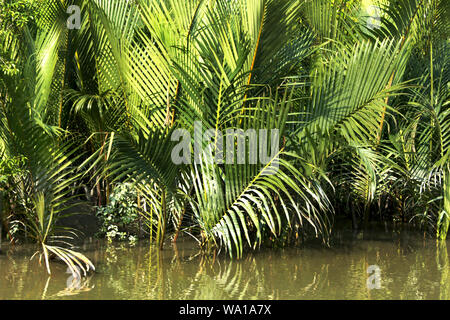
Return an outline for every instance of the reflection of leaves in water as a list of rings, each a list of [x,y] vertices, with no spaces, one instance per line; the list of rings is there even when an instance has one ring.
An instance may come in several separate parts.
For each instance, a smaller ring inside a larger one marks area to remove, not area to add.
[[[318,291],[318,288],[323,287],[325,282],[328,277],[328,269],[329,265],[327,264],[323,264],[319,272],[314,272],[313,278],[311,282],[304,287],[299,289],[303,296],[309,295],[313,294]]]
[[[345,247],[266,250],[246,255],[240,260],[232,260],[225,256],[205,256],[188,244],[179,244],[179,249],[152,250],[145,243],[131,249],[128,245],[111,244],[106,246],[100,243],[94,247],[95,251],[90,254],[98,267],[97,273],[81,282],[76,281],[66,285],[68,275],[58,266],[50,281],[41,269],[26,259],[11,260],[6,256],[0,257],[0,299],[63,299],[68,297],[72,299],[194,299],[217,300],[240,299],[437,299],[450,299],[450,270],[448,253],[444,242],[436,247],[436,242],[422,240],[414,242],[394,243],[387,241],[362,241],[354,244],[351,250]],[[368,265],[377,265],[381,268],[382,290],[369,290],[366,285]]]
[[[77,278],[71,277],[68,281],[70,282],[67,287],[56,294],[55,297],[61,297],[74,296],[78,295],[82,293],[88,292],[95,288],[95,285],[90,285],[90,282],[92,278],[92,276],[90,276],[86,278]]]
[[[435,293],[427,281],[427,277],[434,276],[432,264],[423,252],[431,253],[428,247],[409,247],[402,244],[394,245],[375,242],[370,242],[358,249],[353,247],[352,252],[327,249],[317,251],[296,249],[282,251],[270,251],[248,255],[241,260],[231,260],[223,256],[215,258],[204,256],[192,250],[190,253],[166,250],[162,252],[145,248],[116,248],[113,254],[118,258],[117,263],[107,263],[103,271],[107,280],[100,281],[97,289],[113,291],[115,296],[130,299],[216,299],[220,300],[233,299],[386,299],[401,297],[408,298],[433,297]],[[382,290],[368,290],[367,285],[367,267],[373,264],[379,265],[382,271]],[[421,282],[414,281],[414,278],[425,279]],[[406,274],[398,273],[405,270]]]
[[[106,256],[106,262],[109,264],[115,263],[117,262],[117,258],[116,251],[117,251],[115,247],[111,245],[106,247],[106,253],[105,258]]]
[[[245,279],[242,269],[242,264],[238,262],[230,260],[224,264],[223,268],[218,261],[212,263],[208,260],[206,268],[209,268],[210,270],[205,269],[205,262],[200,262],[201,266],[192,283],[185,292],[184,299],[202,300],[209,299],[225,299],[230,298],[243,299],[243,297],[249,297],[248,290],[248,286],[251,279]],[[216,265],[219,270],[215,270]]]

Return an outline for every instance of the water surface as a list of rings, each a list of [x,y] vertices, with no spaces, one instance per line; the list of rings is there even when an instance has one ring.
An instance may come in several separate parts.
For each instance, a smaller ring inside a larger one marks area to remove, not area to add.
[[[349,231],[336,232],[329,248],[314,242],[297,248],[263,250],[247,255],[241,260],[235,261],[222,254],[214,258],[199,254],[197,244],[189,240],[181,240],[176,247],[168,245],[164,251],[151,250],[147,242],[142,242],[133,247],[127,244],[109,244],[103,241],[93,240],[84,244],[82,250],[96,265],[98,272],[81,281],[71,278],[64,265],[53,263],[51,276],[34,260],[30,262],[31,248],[24,246],[4,252],[0,257],[0,299],[202,299],[290,299],[450,299],[449,242],[438,242],[413,231],[398,232],[386,229],[355,236]],[[369,266],[378,266],[380,273],[379,288],[370,289],[367,283],[377,285],[372,273],[367,273]]]

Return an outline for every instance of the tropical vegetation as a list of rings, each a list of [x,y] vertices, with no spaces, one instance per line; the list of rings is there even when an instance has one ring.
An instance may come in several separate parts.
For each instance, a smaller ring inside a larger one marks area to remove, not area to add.
[[[40,245],[37,253],[47,264],[52,257],[65,261],[76,274],[93,268],[91,261],[73,249],[71,240],[78,234],[57,222],[81,201],[86,201],[85,193],[93,195],[92,205],[98,207],[98,215],[113,223],[104,225],[104,233],[127,234],[126,225],[138,226],[137,235],[150,238],[161,249],[168,238],[175,242],[181,233],[192,236],[207,253],[223,247],[231,256],[240,258],[244,251],[266,246],[287,246],[311,237],[321,237],[326,243],[337,215],[351,219],[354,229],[365,228],[372,219],[414,224],[441,239],[446,239],[450,221],[450,123],[449,90],[450,71],[449,2],[444,0],[398,0],[386,1],[332,0],[0,0],[0,157],[3,233],[12,241],[31,239]],[[207,160],[215,156],[222,136],[214,133],[202,147],[201,162],[173,163],[171,155],[178,142],[172,139],[175,129],[186,129],[194,136],[195,123],[200,121],[204,130],[211,128],[217,133],[231,129],[256,130],[259,141],[269,139],[257,129],[279,129],[279,151],[264,164],[213,163]]]

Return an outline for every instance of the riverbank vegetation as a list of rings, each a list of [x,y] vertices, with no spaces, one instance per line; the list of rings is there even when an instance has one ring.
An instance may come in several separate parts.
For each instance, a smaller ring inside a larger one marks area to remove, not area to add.
[[[114,0],[0,0],[0,108],[1,118],[0,137],[2,209],[2,232],[12,243],[32,239],[40,245],[38,253],[46,263],[54,256],[66,262],[74,272],[94,268],[88,259],[71,248],[71,239],[78,233],[58,223],[81,202],[91,201],[102,223],[99,233],[112,239],[147,237],[162,249],[166,240],[176,241],[180,234],[192,235],[206,252],[223,247],[232,257],[241,257],[244,250],[256,249],[262,245],[278,247],[298,243],[310,237],[322,237],[326,243],[336,215],[347,217],[358,230],[372,220],[384,220],[417,225],[438,239],[447,239],[450,213],[449,2],[442,0],[361,1],[355,0],[188,0]],[[265,164],[208,163],[221,143],[214,133],[202,147],[201,162],[176,165],[170,156],[178,141],[171,141],[174,130],[187,129],[194,136],[194,122],[201,121],[204,130],[255,129],[259,139],[268,140],[257,129],[279,129],[279,151]],[[72,5],[79,7],[79,22],[76,10],[67,10]]]

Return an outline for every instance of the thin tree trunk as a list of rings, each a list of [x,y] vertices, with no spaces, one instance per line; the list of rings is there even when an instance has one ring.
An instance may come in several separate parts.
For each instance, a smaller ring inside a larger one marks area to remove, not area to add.
[[[137,192],[137,197],[138,215],[138,236],[140,240],[142,237],[142,215],[141,204],[140,193],[138,189]]]
[[[353,231],[359,230],[358,229],[358,220],[355,213],[354,208],[351,209],[352,223],[352,227]]]
[[[98,206],[101,207],[102,205],[102,198],[101,191],[100,180],[97,176],[96,181],[96,188],[98,200]]]
[[[163,249],[165,232],[165,228],[166,210],[166,192],[163,188],[162,192],[161,205],[161,211],[158,219],[157,234],[157,243],[161,251]]]
[[[363,222],[363,226],[364,230],[366,230],[368,226],[370,218],[370,206],[369,204],[365,204],[364,209]]]
[[[4,222],[5,229],[5,233],[8,234],[9,238],[10,238],[10,242],[13,246],[15,245],[15,241],[13,237],[9,228],[9,217],[13,215],[15,209],[15,205],[11,198],[9,200],[9,204],[8,213]]]

